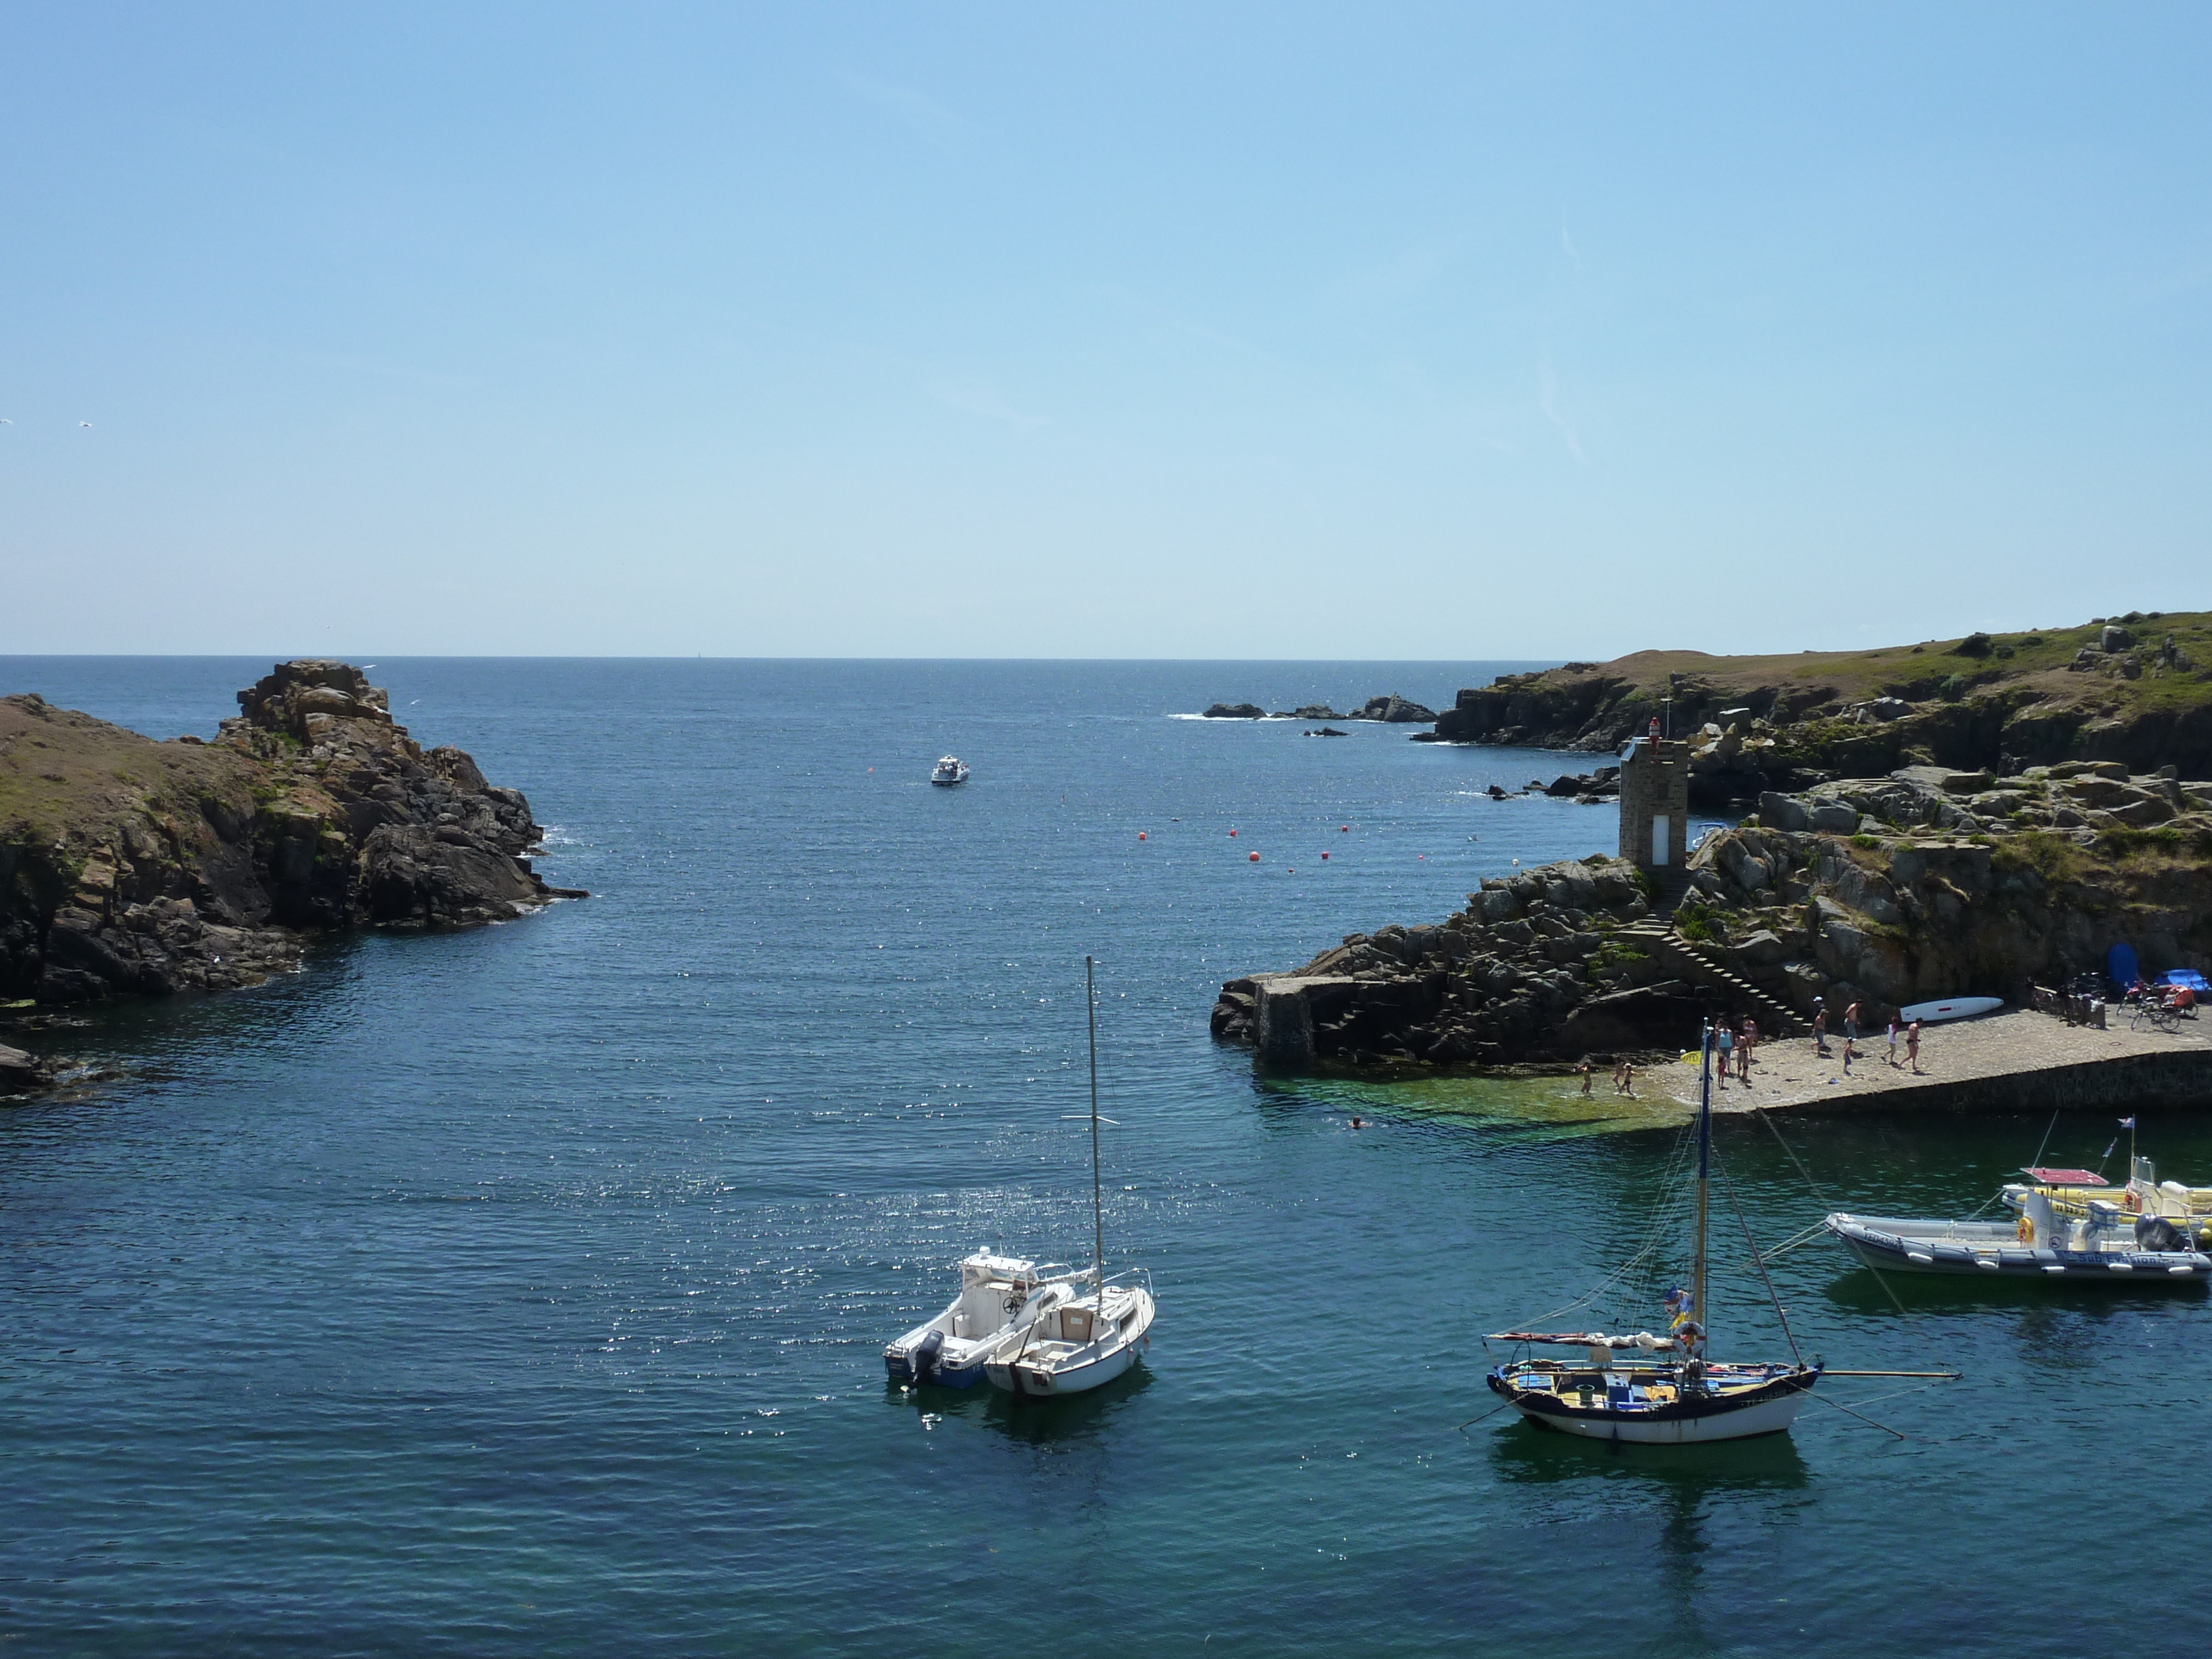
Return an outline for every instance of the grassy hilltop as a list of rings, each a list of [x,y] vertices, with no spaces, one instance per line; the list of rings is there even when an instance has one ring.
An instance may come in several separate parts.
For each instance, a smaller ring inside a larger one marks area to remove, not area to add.
[[[2067,627],[1988,634],[1858,651],[1746,656],[1659,650],[1498,678],[1492,686],[1466,690],[1437,723],[1439,738],[1609,750],[1670,710],[1675,734],[1686,736],[1731,710],[1745,739],[1759,739],[1758,767],[1784,787],[1844,775],[1871,775],[1914,763],[2009,770],[2069,760],[2116,760],[2142,772],[2172,763],[2185,776],[2212,776],[2212,612],[2133,612]]]

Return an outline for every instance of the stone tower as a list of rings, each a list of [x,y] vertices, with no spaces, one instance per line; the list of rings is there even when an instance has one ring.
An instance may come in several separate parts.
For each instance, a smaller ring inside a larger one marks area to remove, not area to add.
[[[1633,741],[1622,758],[1620,782],[1620,856],[1641,869],[1656,872],[1680,871],[1686,856],[1688,805],[1688,745],[1680,742],[1640,738]]]

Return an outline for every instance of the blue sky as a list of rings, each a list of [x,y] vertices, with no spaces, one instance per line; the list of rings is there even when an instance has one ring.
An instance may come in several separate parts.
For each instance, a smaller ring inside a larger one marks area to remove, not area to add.
[[[1796,651],[2207,605],[2212,12],[2200,7],[739,6],[8,6],[0,66],[0,651],[1440,658],[1604,656],[1646,646]]]

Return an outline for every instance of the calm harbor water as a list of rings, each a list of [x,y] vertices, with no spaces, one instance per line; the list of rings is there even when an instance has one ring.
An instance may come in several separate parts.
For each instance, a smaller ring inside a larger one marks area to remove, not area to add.
[[[1266,1083],[1205,1031],[1222,977],[1296,963],[1348,931],[1444,915],[1484,874],[1611,847],[1609,811],[1480,793],[1565,769],[1565,758],[1408,744],[1403,730],[1354,726],[1346,739],[1174,718],[1219,699],[1340,706],[1392,690],[1433,704],[1509,665],[390,661],[371,672],[422,741],[459,743],[555,827],[543,869],[596,896],[471,934],[334,942],[292,977],[229,998],[107,1010],[36,1038],[122,1068],[82,1096],[0,1110],[0,1640],[9,1653],[904,1654],[1049,1646],[1057,1653],[2069,1653],[2187,1615],[2202,1598],[2193,1548],[2212,1316],[2201,1292],[2176,1297],[1930,1284],[1883,1289],[1819,1241],[1775,1266],[1800,1343],[1838,1366],[1963,1369],[1960,1384],[1826,1386],[1909,1439],[1812,1405],[1793,1437],[1697,1451],[1608,1450],[1490,1416],[1481,1334],[1575,1297],[1638,1246],[1680,1124],[1666,1108],[1575,1101],[1565,1082]],[[1088,1254],[1083,955],[1099,957],[1109,1256],[1153,1273],[1162,1312],[1146,1364],[1100,1395],[1040,1405],[886,1388],[879,1346],[949,1297],[948,1263],[987,1242],[1067,1262]],[[2045,1137],[2047,1118],[1881,1116],[1784,1125],[1826,1200],[1868,1209],[1972,1211]],[[160,736],[212,730],[261,661],[0,659],[0,690],[29,690]],[[1718,1145],[1754,1234],[1776,1244],[1826,1207],[1764,1127],[1729,1122]],[[1741,1271],[1716,1285],[1717,1352],[1779,1358],[1783,1334]],[[2141,1137],[2166,1173],[2212,1180],[2212,1132],[2193,1118],[2144,1112]],[[2047,1157],[2095,1164],[2114,1127],[2062,1118]],[[947,750],[976,769],[959,791],[923,781]],[[2096,1629],[2050,1615],[2053,1604],[2101,1608]]]

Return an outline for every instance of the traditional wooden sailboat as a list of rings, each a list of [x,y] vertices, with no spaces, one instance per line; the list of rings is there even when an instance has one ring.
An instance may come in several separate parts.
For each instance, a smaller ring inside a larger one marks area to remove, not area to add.
[[[1668,1291],[1665,1305],[1672,1319],[1667,1335],[1508,1331],[1490,1338],[1528,1346],[1581,1347],[1585,1354],[1578,1361],[1527,1358],[1498,1367],[1487,1375],[1488,1386],[1529,1421],[1576,1435],[1620,1442],[1680,1443],[1735,1439],[1786,1431],[1823,1371],[1820,1364],[1720,1363],[1707,1358],[1708,1202],[1714,1033],[1709,1025],[1703,1036],[1701,1100],[1695,1127],[1694,1266],[1691,1286]],[[1753,1249],[1763,1282],[1766,1274]]]
[[[1094,1296],[1073,1296],[1041,1312],[1024,1328],[1004,1337],[984,1363],[984,1374],[993,1385],[1016,1395],[1035,1396],[1069,1394],[1092,1390],[1127,1371],[1146,1346],[1156,1309],[1147,1274],[1136,1274],[1143,1282],[1109,1285],[1104,1273],[1099,1127],[1103,1121],[1098,1111],[1094,961],[1086,956],[1086,997],[1089,1016],[1091,1084],[1091,1130],[1094,1182]]]

